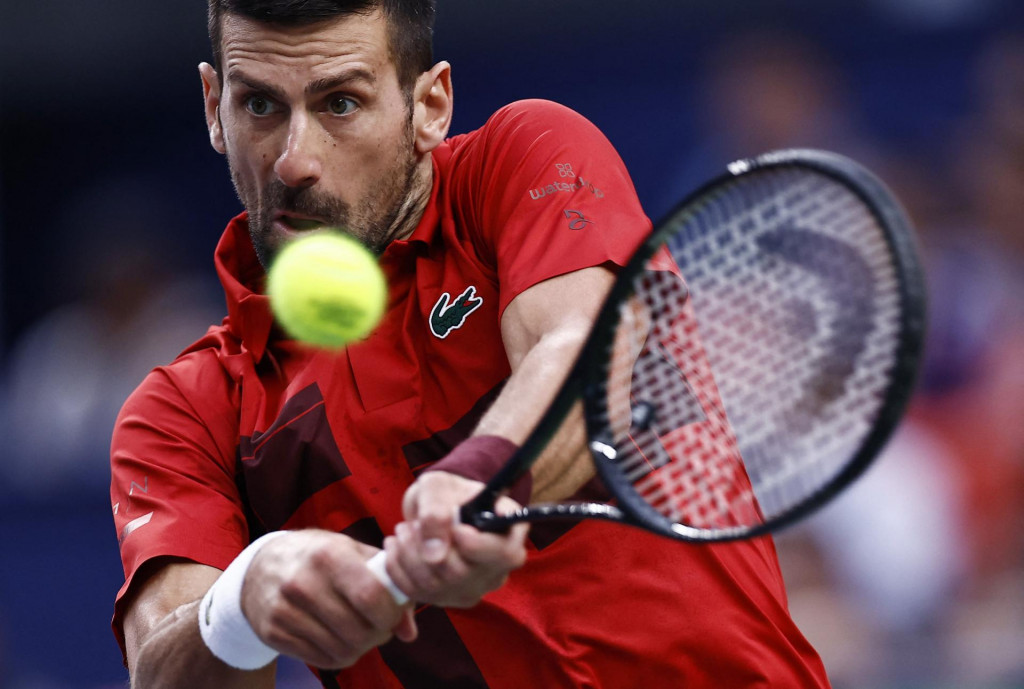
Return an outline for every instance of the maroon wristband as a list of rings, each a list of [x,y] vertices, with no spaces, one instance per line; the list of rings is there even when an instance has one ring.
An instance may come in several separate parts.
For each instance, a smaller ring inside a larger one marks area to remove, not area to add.
[[[518,449],[516,444],[503,437],[491,435],[477,435],[469,438],[458,445],[446,456],[426,469],[424,471],[442,471],[482,482],[488,482]],[[521,505],[528,503],[532,487],[532,478],[528,470],[508,491],[508,496]]]

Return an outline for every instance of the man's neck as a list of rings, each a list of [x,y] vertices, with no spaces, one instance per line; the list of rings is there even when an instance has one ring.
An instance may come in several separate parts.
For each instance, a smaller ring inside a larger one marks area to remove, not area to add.
[[[416,167],[413,173],[414,177],[413,182],[388,232],[388,242],[408,239],[417,227],[424,214],[432,193],[433,179],[433,167],[431,155],[427,154]]]

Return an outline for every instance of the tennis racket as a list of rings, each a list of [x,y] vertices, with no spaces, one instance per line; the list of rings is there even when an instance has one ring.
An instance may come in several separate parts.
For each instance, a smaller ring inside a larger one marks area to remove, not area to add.
[[[726,172],[691,195],[663,220],[620,272],[561,391],[525,443],[477,497],[461,508],[460,520],[484,531],[502,531],[521,521],[597,518],[627,524],[682,541],[715,542],[754,537],[794,522],[832,498],[866,469],[897,425],[910,396],[921,356],[925,316],[925,291],[911,227],[895,198],[875,176],[853,161],[829,152],[787,149],[731,164]],[[593,464],[611,501],[529,505],[512,514],[496,514],[495,499],[526,472],[580,400]],[[383,550],[370,560],[370,567],[401,602],[406,596],[389,581]]]

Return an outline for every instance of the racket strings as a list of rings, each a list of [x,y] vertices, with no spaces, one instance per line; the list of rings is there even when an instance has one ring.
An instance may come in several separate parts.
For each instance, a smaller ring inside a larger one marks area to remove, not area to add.
[[[632,405],[647,405],[655,411],[646,428],[631,428],[628,437],[619,439],[618,465],[626,478],[646,502],[674,522],[711,523],[721,526],[737,525],[740,516],[749,521],[756,513],[756,503],[721,405],[717,401],[713,380],[702,356],[688,355],[701,347],[688,297],[680,277],[669,270],[646,274],[637,292],[647,312],[655,316],[647,329],[632,330],[633,349],[641,352],[629,370],[619,370],[610,385],[630,390]]]
[[[900,326],[899,280],[888,243],[871,210],[842,184],[806,169],[780,169],[745,176],[681,218],[646,272],[636,278],[633,298],[623,307],[608,371],[605,414],[613,431],[617,470],[644,501],[672,522],[708,529],[751,526],[786,512],[837,478],[870,430],[894,362]]]

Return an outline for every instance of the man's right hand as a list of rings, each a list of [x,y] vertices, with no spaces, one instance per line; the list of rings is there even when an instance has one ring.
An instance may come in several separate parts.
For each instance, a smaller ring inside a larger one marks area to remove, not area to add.
[[[315,667],[335,669],[351,665],[364,653],[394,636],[411,642],[417,635],[411,606],[399,606],[364,564],[378,549],[357,542],[346,536],[326,531],[303,530],[288,533],[266,543],[251,562],[242,589],[242,610],[255,632],[269,646]],[[215,658],[202,640],[197,617],[200,600],[220,575],[220,570],[194,562],[166,559],[149,574],[130,598],[124,617],[126,655],[133,687],[160,688],[270,689],[274,687],[275,665],[252,671],[237,670]]]
[[[395,637],[408,642],[418,636],[411,605],[398,606],[364,563],[379,550],[342,535],[322,530],[301,530],[272,540],[258,552],[248,569],[242,591],[242,610],[255,632],[267,645],[314,667],[336,669],[350,666],[365,653]]]

